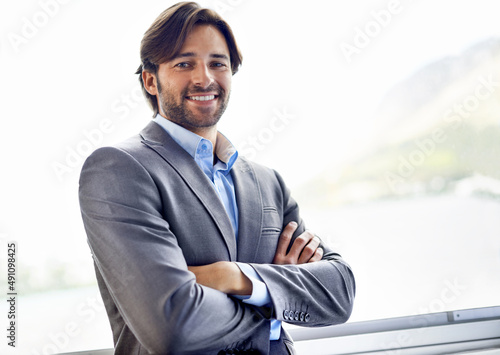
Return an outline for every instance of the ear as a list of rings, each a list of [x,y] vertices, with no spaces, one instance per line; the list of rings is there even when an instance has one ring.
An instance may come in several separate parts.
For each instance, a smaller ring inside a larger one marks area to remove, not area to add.
[[[143,70],[142,73],[142,78],[144,85],[144,87],[146,90],[150,95],[155,96],[158,94],[157,81],[156,75],[148,71]]]

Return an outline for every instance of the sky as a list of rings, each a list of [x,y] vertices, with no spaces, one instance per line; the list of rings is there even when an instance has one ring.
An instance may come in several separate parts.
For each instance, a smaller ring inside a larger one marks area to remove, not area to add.
[[[255,160],[278,170],[293,189],[316,175],[329,165],[340,165],[365,152],[377,125],[372,116],[384,95],[396,83],[407,77],[424,65],[444,57],[459,54],[474,43],[499,35],[498,16],[500,4],[496,1],[477,0],[459,1],[340,1],[312,0],[305,2],[232,0],[199,1],[219,11],[232,27],[244,57],[242,68],[234,77],[230,104],[218,127],[241,151]],[[137,133],[150,121],[151,113],[141,96],[134,73],[139,63],[138,47],[143,33],[158,14],[174,1],[125,1],[29,0],[20,2],[1,1],[0,6],[2,79],[0,83],[2,137],[0,144],[2,168],[0,190],[0,240],[16,240],[24,263],[33,266],[62,262],[84,265],[81,278],[89,277],[89,254],[78,205],[77,193],[79,173],[84,160],[93,149],[119,141]]]

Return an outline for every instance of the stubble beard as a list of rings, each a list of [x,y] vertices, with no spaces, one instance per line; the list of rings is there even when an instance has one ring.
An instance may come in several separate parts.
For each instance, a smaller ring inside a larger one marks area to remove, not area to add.
[[[211,127],[216,125],[225,111],[229,100],[229,93],[227,93],[217,84],[213,83],[205,89],[195,87],[184,89],[180,98],[181,102],[177,104],[174,90],[169,89],[168,85],[164,88],[158,79],[158,87],[159,103],[163,111],[168,119],[191,131]],[[191,110],[186,107],[186,96],[189,95],[208,93],[209,92],[217,92],[219,105],[215,112],[211,113],[212,109],[207,108],[205,114],[202,107],[201,110],[202,118],[197,117]]]

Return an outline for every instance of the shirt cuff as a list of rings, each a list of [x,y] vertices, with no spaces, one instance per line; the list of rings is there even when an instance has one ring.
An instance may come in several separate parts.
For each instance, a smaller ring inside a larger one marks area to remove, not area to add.
[[[249,278],[252,283],[253,287],[252,294],[249,296],[242,296],[234,295],[234,297],[241,300],[246,303],[256,306],[260,306],[269,305],[272,303],[270,295],[267,287],[260,276],[257,273],[249,264],[236,262],[236,264],[245,275]],[[275,319],[271,319],[270,340],[277,340],[280,338],[281,328],[281,322]]]
[[[251,295],[247,296],[240,296],[234,295],[235,298],[240,299],[244,302],[256,306],[261,306],[268,305],[272,303],[270,295],[267,287],[260,276],[257,273],[249,264],[236,262],[236,264],[240,269],[243,274],[249,278],[252,283],[253,290]]]

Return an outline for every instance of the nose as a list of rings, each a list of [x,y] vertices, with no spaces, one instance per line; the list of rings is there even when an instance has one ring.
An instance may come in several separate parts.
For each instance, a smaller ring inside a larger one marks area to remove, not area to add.
[[[192,81],[194,85],[200,87],[205,88],[212,84],[214,80],[212,74],[207,66],[203,64],[204,65],[197,65],[195,69],[192,72]]]

